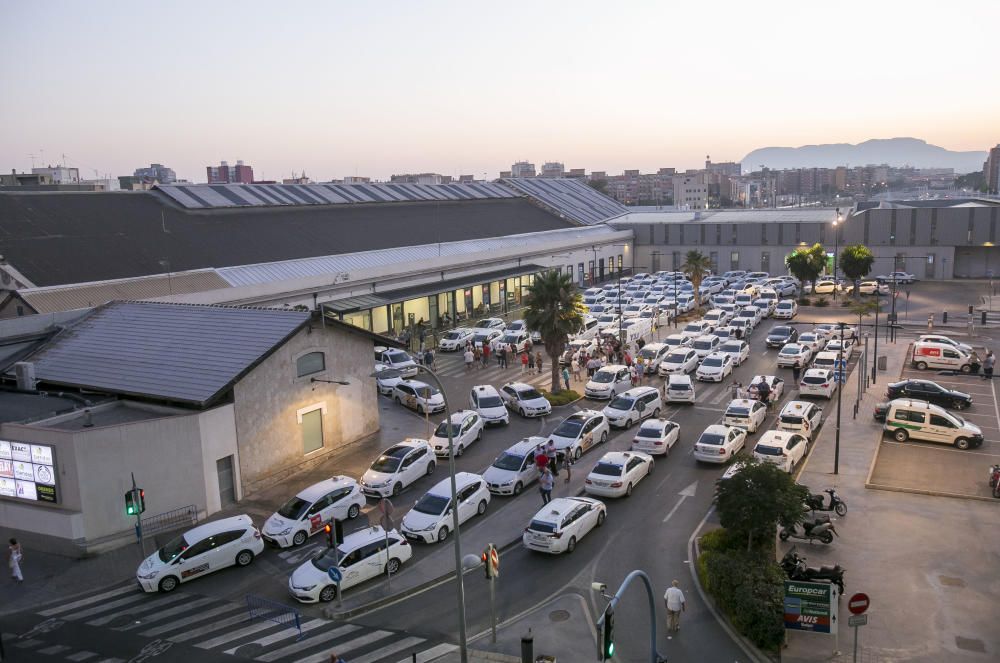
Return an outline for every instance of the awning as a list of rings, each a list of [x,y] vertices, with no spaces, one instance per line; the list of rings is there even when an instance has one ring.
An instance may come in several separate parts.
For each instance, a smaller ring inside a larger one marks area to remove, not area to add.
[[[323,303],[322,306],[325,311],[341,315],[418,298],[461,289],[494,281],[538,273],[548,268],[535,264],[530,264],[501,270],[446,279],[410,287],[369,294]]]

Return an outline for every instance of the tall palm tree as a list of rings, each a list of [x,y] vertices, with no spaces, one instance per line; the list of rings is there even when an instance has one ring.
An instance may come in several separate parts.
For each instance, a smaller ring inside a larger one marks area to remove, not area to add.
[[[576,289],[571,275],[552,270],[536,275],[524,299],[526,307],[524,318],[528,329],[539,332],[547,354],[550,368],[553,394],[561,392],[560,371],[558,359],[564,351],[568,340],[568,335],[577,333],[581,328],[585,311],[580,293]]]
[[[699,312],[701,308],[700,287],[704,278],[711,270],[711,263],[710,259],[697,250],[687,251],[685,262],[682,266],[682,271],[687,274],[693,286],[696,306]]]

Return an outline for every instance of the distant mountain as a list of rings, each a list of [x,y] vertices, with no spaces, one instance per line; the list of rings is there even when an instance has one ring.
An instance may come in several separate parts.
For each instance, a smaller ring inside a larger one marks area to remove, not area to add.
[[[870,164],[887,164],[891,166],[910,166],[920,168],[952,168],[959,174],[982,170],[987,151],[951,151],[916,138],[898,137],[889,139],[873,139],[854,145],[846,143],[801,146],[796,148],[784,147],[770,147],[755,149],[742,160],[744,173],[758,170],[762,164],[775,169],[810,167],[862,166]]]

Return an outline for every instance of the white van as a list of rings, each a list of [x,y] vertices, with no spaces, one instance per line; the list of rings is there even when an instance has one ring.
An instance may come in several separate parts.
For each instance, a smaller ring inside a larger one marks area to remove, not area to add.
[[[917,341],[913,344],[912,363],[918,370],[925,370],[929,368],[940,369],[949,369],[968,373],[972,372],[973,364],[978,368],[978,357],[973,353],[966,353],[954,346],[942,343]]]
[[[628,390],[616,397],[603,411],[611,426],[627,428],[647,417],[658,418],[662,405],[659,389],[649,386],[640,386]]]
[[[896,399],[889,403],[883,430],[890,431],[897,442],[904,442],[909,439],[922,440],[952,445],[959,449],[964,450],[981,446],[984,440],[981,429],[965,420],[960,416],[928,402],[914,399]]]

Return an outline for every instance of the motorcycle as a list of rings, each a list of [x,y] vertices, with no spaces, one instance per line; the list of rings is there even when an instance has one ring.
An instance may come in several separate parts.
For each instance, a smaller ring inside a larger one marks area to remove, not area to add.
[[[789,579],[805,582],[826,581],[836,585],[843,596],[845,588],[844,578],[845,570],[840,565],[816,567],[807,567],[806,558],[798,555],[794,546],[781,560],[780,564]]]
[[[821,494],[812,494],[806,500],[806,506],[812,511],[835,511],[837,515],[842,517],[846,515],[847,511],[846,503],[837,495],[835,489],[827,489],[822,492],[829,494],[831,500],[827,506],[825,503],[825,497]]]
[[[828,516],[819,516],[813,521],[805,521],[791,527],[783,527],[779,533],[779,537],[782,541],[786,541],[790,538],[808,541],[812,541],[817,539],[824,544],[828,544],[832,542],[835,534],[839,535],[836,531]]]
[[[994,464],[989,471],[989,482],[992,492],[993,497],[1000,498],[1000,464]]]

